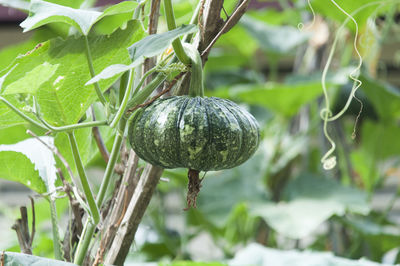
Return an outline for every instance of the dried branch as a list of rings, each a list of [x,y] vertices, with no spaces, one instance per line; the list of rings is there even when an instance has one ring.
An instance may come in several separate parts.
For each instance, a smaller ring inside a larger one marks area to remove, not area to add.
[[[35,210],[34,201],[33,197],[29,196],[31,202],[32,214],[32,226],[31,224],[32,231],[30,236],[29,245],[30,246],[32,246],[34,237],[35,236],[36,228],[35,230],[36,226],[35,228],[36,221]]]
[[[15,224],[11,228],[16,231],[19,244],[22,253],[28,254],[32,255],[32,244],[33,240],[34,232],[35,230],[33,226],[32,230],[33,230],[32,234],[29,233],[28,217],[27,213],[27,209],[25,206],[21,206],[23,207],[20,207],[21,218],[16,220]],[[32,225],[34,225],[34,219],[35,221],[34,214],[35,216],[34,207],[32,212],[33,214],[32,221]],[[31,203],[34,204],[32,197],[31,199]]]
[[[157,33],[157,29],[159,18],[160,4],[161,0],[151,0],[151,4],[148,28],[148,34],[150,35],[155,34]],[[155,58],[146,58],[143,65],[143,73],[145,73],[149,70],[154,67],[156,62]],[[151,74],[146,80],[145,84],[143,85],[147,85],[152,79],[153,74],[152,76]]]
[[[103,259],[106,249],[107,251],[112,242],[119,226],[123,218],[129,203],[129,200],[132,196],[134,189],[137,185],[140,174],[137,172],[137,168],[139,159],[132,149],[131,150],[125,171],[118,191],[114,197],[111,203],[110,210],[111,208],[111,213],[104,218],[104,222],[103,226],[102,235],[104,236],[101,240],[99,245],[99,249],[96,256],[95,263],[101,263]],[[120,203],[124,202],[124,204]]]
[[[138,183],[120,226],[113,242],[104,262],[106,264],[111,264],[122,265],[128,253],[136,232],[138,226],[145,212],[161,176],[163,169],[159,167],[148,164],[145,169]]]
[[[229,31],[233,26],[237,24],[240,19],[246,11],[249,3],[249,0],[244,0],[240,2],[239,2],[233,13],[218,31],[207,45],[207,47],[203,50],[202,50],[201,54],[203,61],[204,62],[205,62],[205,58],[208,54],[210,52],[211,48],[215,43],[221,35]],[[206,43],[201,43],[203,44],[199,47],[201,48]],[[207,36],[210,37],[212,36]]]

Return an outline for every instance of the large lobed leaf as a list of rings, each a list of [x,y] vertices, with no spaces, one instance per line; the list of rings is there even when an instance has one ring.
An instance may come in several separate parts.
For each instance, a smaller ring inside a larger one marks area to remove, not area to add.
[[[93,25],[105,17],[114,16],[120,16],[121,14],[128,13],[128,19],[132,17],[132,13],[137,6],[137,2],[130,1],[124,2],[110,7],[103,12],[89,10],[77,9],[40,0],[32,0],[29,9],[30,13],[28,18],[19,25],[24,28],[24,32],[31,30],[50,23],[61,22],[73,26],[77,29],[84,35],[88,35]],[[118,22],[115,26],[119,27]]]
[[[32,51],[18,58],[14,63],[15,68],[6,79],[3,85],[3,89],[7,94],[18,93],[35,93],[44,119],[55,125],[63,125],[77,123],[81,117],[89,106],[96,100],[96,94],[93,85],[89,86],[84,86],[90,77],[85,51],[84,38],[69,37],[66,41],[59,38],[45,42],[38,46]],[[94,68],[98,71],[111,64],[122,63],[127,63],[130,61],[128,52],[125,48],[143,37],[144,33],[137,21],[131,21],[125,30],[118,30],[108,37],[106,36],[89,36],[89,42],[92,52]],[[33,76],[38,73],[47,77],[47,81],[35,81],[36,87],[34,91],[28,86],[15,86],[23,80],[28,81],[32,80]],[[120,76],[116,76],[111,79],[100,82],[100,86],[104,91]]]

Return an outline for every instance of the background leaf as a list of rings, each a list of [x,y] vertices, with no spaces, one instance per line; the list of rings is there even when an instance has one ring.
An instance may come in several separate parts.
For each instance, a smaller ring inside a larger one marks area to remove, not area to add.
[[[361,89],[372,103],[376,109],[377,112],[380,118],[385,121],[391,121],[393,118],[397,120],[400,116],[400,89],[383,82],[369,78],[364,75],[359,77],[363,83]]]
[[[322,94],[321,85],[317,82],[311,82],[313,83],[293,84],[279,84],[275,83],[257,84],[237,85],[224,90],[218,90],[212,94],[218,97],[227,97],[241,101],[250,104],[260,105],[281,114],[288,116],[292,116],[305,104],[311,101]]]
[[[275,54],[285,54],[293,51],[294,48],[308,40],[309,36],[305,33],[300,31],[296,28],[291,26],[272,26],[260,21],[245,15],[240,21],[240,23],[248,32],[252,37],[258,41],[260,48],[267,52]]]
[[[271,203],[267,203],[252,207],[251,214],[259,216],[265,219],[269,226],[284,236],[296,239],[310,235],[320,224],[328,219],[333,215],[343,216],[347,211],[364,214],[369,212],[366,193],[353,188],[341,186],[337,181],[323,177],[319,177],[309,174],[303,174],[289,183],[285,190],[287,202]]]
[[[334,265],[347,266],[377,266],[382,264],[372,262],[365,259],[357,260],[352,260],[336,257],[331,253],[327,252],[297,251],[293,250],[285,251],[274,249],[264,247],[258,244],[251,244],[239,251],[238,251],[233,259],[229,261],[229,265],[233,266],[256,265],[264,265],[285,266],[289,265],[294,266],[330,266]]]

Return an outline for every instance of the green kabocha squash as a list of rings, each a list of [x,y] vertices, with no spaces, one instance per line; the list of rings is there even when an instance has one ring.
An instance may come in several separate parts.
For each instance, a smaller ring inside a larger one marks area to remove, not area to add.
[[[254,117],[244,109],[231,101],[213,97],[203,97],[202,64],[200,56],[196,48],[185,44],[184,48],[191,60],[191,75],[189,95],[183,96],[174,96],[156,100],[144,108],[136,112],[129,125],[128,137],[132,147],[138,156],[149,163],[166,168],[189,168],[188,175],[189,179],[187,200],[188,208],[196,206],[196,197],[200,190],[202,179],[199,179],[199,171],[205,171],[227,169],[240,165],[252,156],[260,143],[259,126]]]
[[[139,157],[152,164],[166,168],[178,168],[182,167],[199,171],[205,171],[227,169],[240,165],[253,155],[259,144],[259,130],[258,123],[252,115],[236,104],[228,100],[212,97],[173,96],[168,98],[158,100],[137,113],[132,120],[129,129],[129,139],[132,146]]]

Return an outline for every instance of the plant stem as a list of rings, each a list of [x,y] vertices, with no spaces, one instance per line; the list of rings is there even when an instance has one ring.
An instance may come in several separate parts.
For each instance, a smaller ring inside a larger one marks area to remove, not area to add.
[[[5,97],[0,96],[0,100],[5,104],[18,115],[25,120],[30,123],[44,130],[45,130],[49,129],[47,128],[43,125],[29,117],[21,111],[11,103],[4,98]]]
[[[63,260],[63,255],[60,238],[59,239],[59,234],[57,218],[57,212],[55,203],[54,198],[53,200],[50,196],[49,200],[51,216],[52,229],[53,239],[54,255],[56,260]]]
[[[110,180],[113,172],[115,164],[118,158],[121,147],[122,142],[127,120],[123,117],[120,122],[119,127],[119,131],[117,131],[117,134],[114,140],[114,142],[110,156],[101,185],[98,195],[96,200],[97,206],[101,207],[102,204],[108,187],[109,187]]]
[[[69,132],[68,135],[73,155],[75,163],[78,173],[84,192],[87,201],[90,209],[90,215],[93,220],[94,223],[96,224],[100,221],[100,217],[99,210],[94,199],[84,168],[79,152],[77,143],[73,132]]]
[[[83,128],[90,127],[102,126],[107,125],[107,121],[93,121],[76,124],[69,125],[58,127],[54,127],[52,126],[42,119],[40,119],[43,124],[45,124],[46,127],[53,132],[69,132],[74,130]]]
[[[103,202],[107,189],[109,185],[116,161],[118,157],[122,142],[126,124],[126,120],[124,116],[120,120],[119,129],[116,134],[113,146],[106,169],[96,201],[96,207],[100,208]],[[95,230],[97,223],[92,221],[89,218],[84,227],[77,249],[74,261],[75,264],[81,265],[85,257]],[[120,92],[124,92],[124,96],[126,93],[132,86],[131,82],[126,80],[128,77],[127,75],[123,75],[121,79],[120,86]],[[133,76],[130,74],[130,80],[133,80]],[[134,72],[134,70],[131,71]]]
[[[96,227],[91,220],[92,219],[87,219],[83,230],[81,239],[78,244],[76,254],[74,260],[74,264],[81,265],[82,265],[83,262],[90,243],[95,229]]]
[[[133,87],[132,84],[133,83],[135,70],[133,69],[132,68],[129,72],[129,80],[125,88],[126,88],[125,91],[124,96],[116,115],[110,125],[111,129],[112,127],[113,129],[120,120],[123,115],[124,112],[129,98],[131,94],[132,88]],[[121,84],[121,86],[125,85],[126,84]]]
[[[86,51],[86,55],[88,63],[90,73],[92,78],[95,76],[95,73],[92,58],[88,40],[87,36],[86,35],[84,36]],[[103,105],[106,105],[107,101],[102,93],[99,85],[97,81],[94,85],[96,93],[100,101]]]
[[[159,73],[154,79],[141,90],[138,93],[138,94],[127,103],[126,110],[127,110],[139,104],[143,103],[146,99],[156,88],[162,84],[162,83],[166,78],[165,74],[161,73]]]
[[[182,45],[181,40],[177,37],[172,43],[175,53],[179,60],[186,65],[190,65],[190,60],[188,56],[185,52]],[[168,30],[172,30],[176,28],[176,26],[174,14],[172,6],[171,0],[164,0],[164,7]]]

